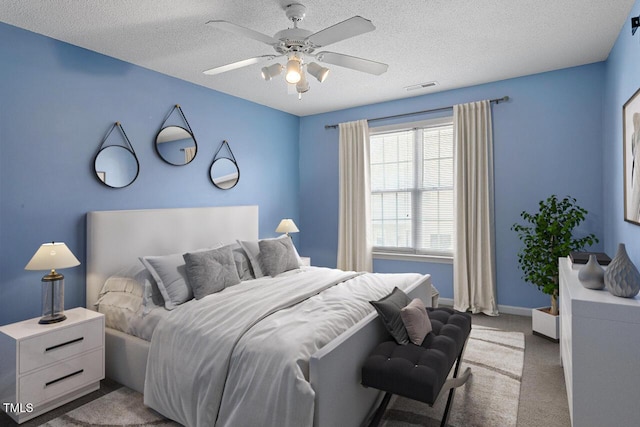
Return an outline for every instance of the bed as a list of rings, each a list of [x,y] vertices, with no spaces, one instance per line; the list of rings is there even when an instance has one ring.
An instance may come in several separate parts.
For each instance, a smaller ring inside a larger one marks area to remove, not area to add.
[[[241,241],[258,241],[259,210],[257,206],[217,207],[88,212],[87,217],[87,307],[93,309],[108,278],[122,270],[139,264],[138,258],[150,255],[160,256]],[[305,377],[302,385],[311,397],[309,424],[316,426],[358,426],[363,424],[373,412],[381,396],[380,392],[360,386],[360,368],[368,353],[380,342],[387,338],[387,333],[375,312],[369,312],[344,331],[339,331],[328,343],[324,343],[303,362]],[[157,338],[168,328],[169,321],[160,320],[151,341],[110,328],[106,329],[106,376],[139,392],[144,393],[148,369],[159,364],[160,355],[169,350],[161,344],[168,341]],[[340,285],[331,287],[318,284],[315,290],[286,306],[279,312],[266,312],[259,316],[277,325],[294,306],[313,307],[319,304],[318,299],[333,292],[340,295],[335,289],[353,285],[356,281],[381,280],[388,281],[401,275],[376,276],[356,275],[327,269],[335,275],[334,281]],[[203,425],[206,417],[181,419],[162,403],[163,397],[153,399],[154,390],[166,388],[165,383],[150,374],[147,385],[150,406],[163,414],[189,425]],[[405,291],[410,297],[422,299],[426,306],[431,306],[435,292],[429,275],[416,275],[415,280],[405,283]],[[231,413],[215,425],[233,425],[233,414],[257,410],[261,408],[236,408],[230,411],[225,401],[243,401],[242,394],[253,387],[246,387],[230,391],[224,390],[219,409],[220,414]],[[182,308],[174,310],[167,317],[180,319],[173,323],[184,322],[196,308],[208,314],[211,310],[199,306],[202,302],[226,297],[226,289],[218,295],[188,302]],[[282,273],[281,283],[272,286],[288,296],[296,293],[282,290],[285,285],[295,289],[293,282],[316,274],[318,269],[302,267],[298,275]],[[224,381],[235,384],[247,376],[245,368],[254,367],[254,362],[241,364],[242,358],[235,358],[224,377]],[[260,335],[258,330],[272,327],[267,322],[259,319],[260,323],[251,323],[238,334],[248,343],[248,335]],[[249,289],[252,285],[255,289],[266,287],[256,285],[260,279],[241,283]],[[188,401],[197,401],[200,396],[190,396]],[[163,398],[170,402],[174,399],[170,394]],[[230,346],[241,345],[234,338]],[[237,380],[231,376],[236,370],[239,376]],[[263,283],[271,283],[267,278]]]

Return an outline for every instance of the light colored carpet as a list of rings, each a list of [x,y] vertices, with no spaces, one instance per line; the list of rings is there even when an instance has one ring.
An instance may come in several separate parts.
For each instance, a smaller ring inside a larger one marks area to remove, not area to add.
[[[489,426],[516,427],[524,356],[524,334],[520,332],[510,332],[474,325],[463,358],[460,373],[467,367],[471,367],[472,375],[466,384],[457,389],[449,417],[449,427],[484,427]],[[419,426],[426,427],[439,426],[443,414],[447,396],[443,395],[432,408],[427,404],[396,396],[392,398],[382,422],[382,427],[402,427]]]
[[[516,427],[521,378],[523,369],[524,335],[520,332],[507,332],[488,327],[474,325],[465,352],[460,372],[470,366],[472,370],[472,375],[466,384],[457,389],[453,407],[449,419],[449,425],[453,427],[485,427],[489,426]],[[172,427],[180,425],[164,418],[159,414],[143,404],[142,395],[125,387],[116,390],[41,425],[43,427],[71,427],[75,426],[110,427],[123,426],[134,427]],[[381,425],[385,427],[439,426],[446,402],[446,396],[442,396],[433,408],[423,403],[395,396],[393,397]]]
[[[75,426],[90,427],[119,427],[123,426],[134,427],[168,427],[181,426],[176,423],[166,419],[156,412],[149,408],[144,406],[142,395],[126,387],[122,387],[67,413],[40,426],[45,427],[70,427]]]

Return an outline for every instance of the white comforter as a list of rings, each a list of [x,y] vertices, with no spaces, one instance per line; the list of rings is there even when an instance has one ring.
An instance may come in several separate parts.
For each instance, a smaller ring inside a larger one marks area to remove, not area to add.
[[[320,268],[309,268],[279,277],[248,281],[197,301],[190,301],[174,311],[156,327],[151,343],[147,367],[144,397],[146,404],[166,416],[188,426],[270,426],[312,426],[315,394],[308,381],[308,362],[310,355],[371,312],[372,308],[368,301],[381,298],[397,286],[404,289],[424,276],[417,274],[363,274]]]

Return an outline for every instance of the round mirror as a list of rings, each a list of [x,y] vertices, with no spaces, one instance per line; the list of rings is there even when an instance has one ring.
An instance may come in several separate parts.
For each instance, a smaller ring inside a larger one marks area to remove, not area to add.
[[[155,147],[158,154],[164,161],[172,165],[180,166],[188,164],[195,158],[197,151],[197,145],[194,137],[192,133],[186,129],[179,126],[168,126],[160,130],[156,137]]]
[[[239,180],[240,173],[236,162],[227,158],[219,158],[214,160],[211,166],[210,173],[210,177],[214,185],[219,188],[224,190],[229,189],[235,186]]]
[[[125,147],[117,145],[113,145],[102,148],[96,156],[94,163],[94,170],[99,180],[106,185],[113,188],[122,188],[127,186],[134,182],[138,175],[139,171],[139,163],[137,157],[132,151]]]

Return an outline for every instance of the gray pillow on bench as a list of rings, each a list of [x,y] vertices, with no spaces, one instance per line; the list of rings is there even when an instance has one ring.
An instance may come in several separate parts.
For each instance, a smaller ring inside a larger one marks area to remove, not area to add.
[[[401,290],[396,287],[389,295],[377,301],[370,301],[377,311],[385,327],[398,344],[405,345],[410,342],[409,337],[401,316],[401,310],[411,302],[410,298]]]

